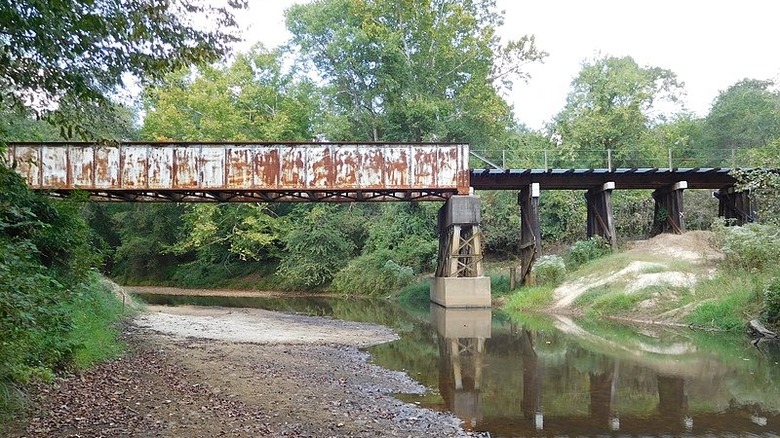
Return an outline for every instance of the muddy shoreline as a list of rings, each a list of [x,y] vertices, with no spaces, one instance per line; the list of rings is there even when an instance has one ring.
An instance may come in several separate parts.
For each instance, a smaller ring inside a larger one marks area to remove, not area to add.
[[[33,391],[31,407],[25,419],[11,429],[10,437],[205,437],[220,436],[243,437],[276,436],[307,437],[452,437],[471,436],[454,416],[417,407],[392,397],[392,393],[420,393],[426,390],[405,374],[386,370],[372,364],[361,348],[395,339],[396,335],[386,327],[324,318],[285,314],[255,309],[238,309],[150,306],[124,328],[124,336],[130,348],[125,356],[98,366],[82,374],[60,378],[52,385],[40,385]]]

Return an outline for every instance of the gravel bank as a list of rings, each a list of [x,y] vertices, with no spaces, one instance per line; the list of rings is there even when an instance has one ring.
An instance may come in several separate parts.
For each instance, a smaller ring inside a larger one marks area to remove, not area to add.
[[[27,420],[11,431],[11,437],[210,437],[219,436],[242,437],[449,437],[472,436],[461,429],[455,417],[406,404],[388,395],[392,393],[419,393],[425,389],[403,374],[385,370],[368,363],[368,356],[358,348],[392,340],[396,336],[386,327],[313,317],[275,313],[261,310],[182,307],[175,308],[151,306],[124,330],[131,351],[126,357],[101,365],[81,375],[58,379],[55,384],[38,387]]]

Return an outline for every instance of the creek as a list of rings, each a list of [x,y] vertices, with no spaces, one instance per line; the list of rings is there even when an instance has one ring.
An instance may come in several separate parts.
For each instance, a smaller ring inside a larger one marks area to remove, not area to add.
[[[431,390],[422,396],[398,395],[402,400],[433,409],[451,412],[462,420],[464,429],[489,433],[491,437],[538,436],[696,435],[773,436],[780,434],[780,349],[776,342],[752,345],[746,336],[657,326],[631,326],[556,316],[511,314],[491,309],[446,309],[425,302],[403,305],[382,300],[306,297],[272,298],[203,297],[135,294],[149,304],[247,307],[382,324],[393,328],[400,336],[400,340],[368,348],[374,363],[388,369],[404,371]]]

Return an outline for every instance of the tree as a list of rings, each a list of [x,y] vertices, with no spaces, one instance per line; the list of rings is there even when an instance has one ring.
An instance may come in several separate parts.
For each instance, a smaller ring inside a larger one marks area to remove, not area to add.
[[[780,138],[780,94],[775,87],[774,82],[750,79],[743,79],[720,93],[714,101],[711,109],[705,120],[704,135],[704,143],[709,150],[710,160],[715,164],[726,165],[730,163],[732,152],[750,148],[768,146],[771,142]]]
[[[66,0],[46,2],[2,2],[0,8],[0,110],[20,109],[32,112],[63,128],[62,134],[88,136],[93,133],[85,123],[84,114],[104,114],[113,112],[112,94],[132,77],[147,81],[159,80],[166,72],[197,62],[213,61],[224,55],[237,37],[231,31],[235,26],[233,11],[246,5],[246,0],[228,0],[226,7],[215,7],[202,0]],[[213,24],[210,28],[198,29],[192,20],[196,18]]]
[[[498,141],[511,123],[511,109],[499,94],[499,87],[510,87],[512,80],[526,78],[522,68],[526,63],[544,58],[545,54],[536,49],[533,36],[502,44],[495,33],[503,17],[495,11],[494,0],[422,0],[399,2],[386,2],[375,0],[327,0],[291,7],[287,13],[287,24],[302,58],[312,63],[326,83],[326,103],[333,116],[325,121],[325,134],[336,139],[387,141],[466,141],[483,147]]]
[[[592,166],[606,166],[606,150],[614,150],[613,165],[624,166],[639,160],[643,157],[632,157],[632,152],[636,151],[650,127],[661,119],[655,112],[657,102],[677,102],[683,86],[672,71],[656,67],[641,67],[630,57],[604,57],[583,64],[581,71],[572,83],[572,90],[569,94],[565,108],[555,117],[553,129],[562,139],[564,148],[582,157],[584,164]],[[585,157],[586,151],[595,152],[591,157]]]
[[[295,80],[291,74],[283,73],[281,55],[277,52],[268,52],[258,46],[248,53],[239,55],[229,66],[207,66],[182,70],[168,76],[161,85],[148,88],[144,94],[144,105],[147,113],[142,131],[144,138],[155,140],[212,141],[241,141],[306,140],[312,138],[312,121],[318,105],[312,84],[307,80]]]

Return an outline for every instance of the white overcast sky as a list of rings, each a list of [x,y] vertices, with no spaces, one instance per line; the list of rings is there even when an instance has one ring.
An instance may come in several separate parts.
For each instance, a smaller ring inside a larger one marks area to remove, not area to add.
[[[687,109],[701,116],[706,115],[717,93],[743,78],[780,80],[780,0],[709,1],[687,0],[543,0],[534,1],[497,0],[498,8],[506,12],[504,26],[500,32],[504,39],[517,38],[525,34],[535,34],[539,48],[549,53],[546,62],[526,67],[533,77],[526,84],[518,83],[507,97],[519,121],[532,128],[542,128],[563,106],[573,78],[577,75],[583,61],[600,55],[631,56],[641,65],[666,68],[676,73],[685,84]],[[289,36],[284,25],[284,10],[301,0],[252,0],[250,10],[241,14],[240,21],[244,29],[245,42],[238,49],[245,50],[254,43],[261,42],[268,48],[284,43]]]

